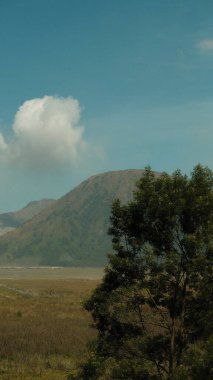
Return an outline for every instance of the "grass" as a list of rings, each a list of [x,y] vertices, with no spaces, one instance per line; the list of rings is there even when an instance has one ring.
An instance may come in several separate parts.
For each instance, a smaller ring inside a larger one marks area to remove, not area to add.
[[[46,380],[61,380],[66,379],[69,372],[74,366],[79,361],[84,357],[87,342],[95,337],[95,331],[90,327],[91,321],[90,316],[82,307],[83,302],[97,285],[99,280],[73,279],[7,279],[0,279],[0,380],[31,380],[35,379]]]

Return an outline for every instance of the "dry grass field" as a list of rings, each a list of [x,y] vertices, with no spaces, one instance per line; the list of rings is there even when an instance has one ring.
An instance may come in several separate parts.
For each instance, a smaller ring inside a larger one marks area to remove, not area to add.
[[[24,275],[14,269],[14,273],[7,276],[0,269],[0,380],[7,380],[65,380],[70,370],[74,367],[75,363],[83,358],[85,354],[86,343],[95,336],[95,332],[90,326],[91,321],[90,316],[82,309],[82,304],[98,283],[102,272],[95,272],[94,279],[70,278],[75,276],[71,270],[69,279],[68,269],[63,277],[63,269],[60,276],[55,272],[54,279],[51,267],[48,279],[48,268],[43,273],[38,270],[26,270]],[[92,277],[92,269],[90,274],[86,275],[83,270],[82,277]],[[76,270],[76,277],[81,277],[80,271]]]

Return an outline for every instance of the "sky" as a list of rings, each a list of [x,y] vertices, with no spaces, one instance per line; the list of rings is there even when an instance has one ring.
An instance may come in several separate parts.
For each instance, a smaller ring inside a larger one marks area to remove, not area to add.
[[[105,171],[143,168],[149,164],[154,171],[165,171],[171,173],[178,168],[188,175],[197,163],[212,168],[213,160],[212,148],[213,142],[213,0],[18,0],[0,0],[0,213],[20,209],[30,201],[45,198],[59,198],[92,175]]]

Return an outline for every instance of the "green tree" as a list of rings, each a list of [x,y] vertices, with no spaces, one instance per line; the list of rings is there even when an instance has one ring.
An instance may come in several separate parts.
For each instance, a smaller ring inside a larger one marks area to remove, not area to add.
[[[114,253],[109,255],[109,262],[104,278],[84,307],[92,313],[94,324],[98,331],[98,338],[90,350],[89,359],[80,369],[78,379],[93,380],[123,379],[128,380],[192,379],[211,378],[210,352],[213,314],[212,301],[213,209],[213,173],[210,169],[197,165],[189,178],[178,170],[171,175],[166,174],[156,175],[148,168],[136,187],[133,201],[124,206],[117,199],[112,205],[110,234],[112,238]]]

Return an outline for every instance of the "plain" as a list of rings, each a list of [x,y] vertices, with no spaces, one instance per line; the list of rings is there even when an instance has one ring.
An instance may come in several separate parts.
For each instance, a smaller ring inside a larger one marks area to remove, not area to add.
[[[82,307],[83,302],[97,285],[102,273],[93,268],[81,271],[77,268],[64,270],[60,268],[26,269],[22,268],[5,268],[0,270],[0,379],[5,380],[32,380],[36,379],[45,380],[65,380],[70,370],[81,360],[85,358],[85,350],[87,342],[95,337],[95,332],[91,326],[91,317]]]

